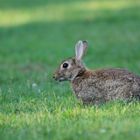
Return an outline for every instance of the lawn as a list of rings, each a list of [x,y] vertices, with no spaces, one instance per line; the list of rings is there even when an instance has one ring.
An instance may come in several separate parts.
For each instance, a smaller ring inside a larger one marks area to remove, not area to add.
[[[126,103],[117,101],[98,106],[83,106],[72,93],[71,88],[68,82],[60,83],[53,81],[52,77],[53,73],[63,59],[74,55],[74,46],[78,39],[88,40],[89,44],[89,49],[84,60],[87,66],[93,69],[117,67],[125,68],[140,75],[140,1],[138,0],[82,0],[35,0],[1,0],[0,3],[0,140],[20,140],[24,139],[29,140],[63,140],[94,140],[139,140],[140,136],[140,103],[136,102]]]

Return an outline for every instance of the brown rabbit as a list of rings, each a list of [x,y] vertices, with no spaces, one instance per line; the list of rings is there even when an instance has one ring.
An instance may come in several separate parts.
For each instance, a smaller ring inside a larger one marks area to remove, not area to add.
[[[65,81],[66,80],[71,82],[73,90],[77,98],[81,99],[85,104],[98,104],[113,100],[130,100],[134,98],[139,99],[140,99],[140,76],[138,76],[126,70],[117,68],[109,69],[94,70],[92,71],[87,69],[82,62],[82,58],[88,46],[86,41],[78,41],[78,42],[75,47],[75,51],[76,55],[74,58],[70,58],[63,61],[54,75],[55,80],[61,81]]]

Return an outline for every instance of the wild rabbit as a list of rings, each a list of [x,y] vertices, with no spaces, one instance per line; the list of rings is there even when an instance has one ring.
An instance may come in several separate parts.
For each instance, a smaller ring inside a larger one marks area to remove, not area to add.
[[[83,57],[88,46],[86,41],[78,41],[75,47],[75,51],[76,55],[74,58],[70,58],[63,61],[54,75],[54,79],[60,81],[66,81],[66,80],[71,82],[73,90],[77,98],[83,101],[84,104],[98,104],[113,100],[132,100],[133,98],[140,99],[140,76],[138,76],[126,70],[117,68],[109,69],[93,70],[88,70],[84,65],[82,62],[82,57]]]

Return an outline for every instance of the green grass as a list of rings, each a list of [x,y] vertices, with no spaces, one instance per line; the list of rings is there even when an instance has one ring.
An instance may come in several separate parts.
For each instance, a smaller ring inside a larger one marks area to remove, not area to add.
[[[85,58],[85,62],[87,66],[93,69],[112,67],[124,67],[140,75],[140,31],[139,27],[140,23],[140,4],[139,0],[100,0],[96,1],[90,0],[77,0],[73,1],[59,0],[41,0],[37,1],[29,0],[1,0],[0,3],[0,140],[18,140],[25,139],[29,140],[33,139],[40,140],[52,139],[57,140],[67,139],[82,140],[88,139],[93,140],[109,140],[121,140],[125,139],[130,140],[138,140],[140,137],[140,102],[134,102],[130,103],[114,102],[109,103],[99,106],[83,106],[74,96],[68,83],[57,83],[52,80],[52,75],[62,59],[74,55],[74,46],[77,40],[82,39],[88,40],[89,44],[89,49]]]

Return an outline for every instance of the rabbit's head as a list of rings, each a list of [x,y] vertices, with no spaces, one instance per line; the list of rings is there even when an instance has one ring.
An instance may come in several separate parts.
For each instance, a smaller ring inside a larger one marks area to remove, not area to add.
[[[76,43],[75,50],[75,57],[71,58],[69,58],[65,60],[61,63],[59,67],[55,73],[53,78],[56,80],[61,81],[71,81],[76,77],[85,71],[86,69],[82,62],[82,57],[84,56],[87,46],[87,42],[85,41],[79,41]]]

